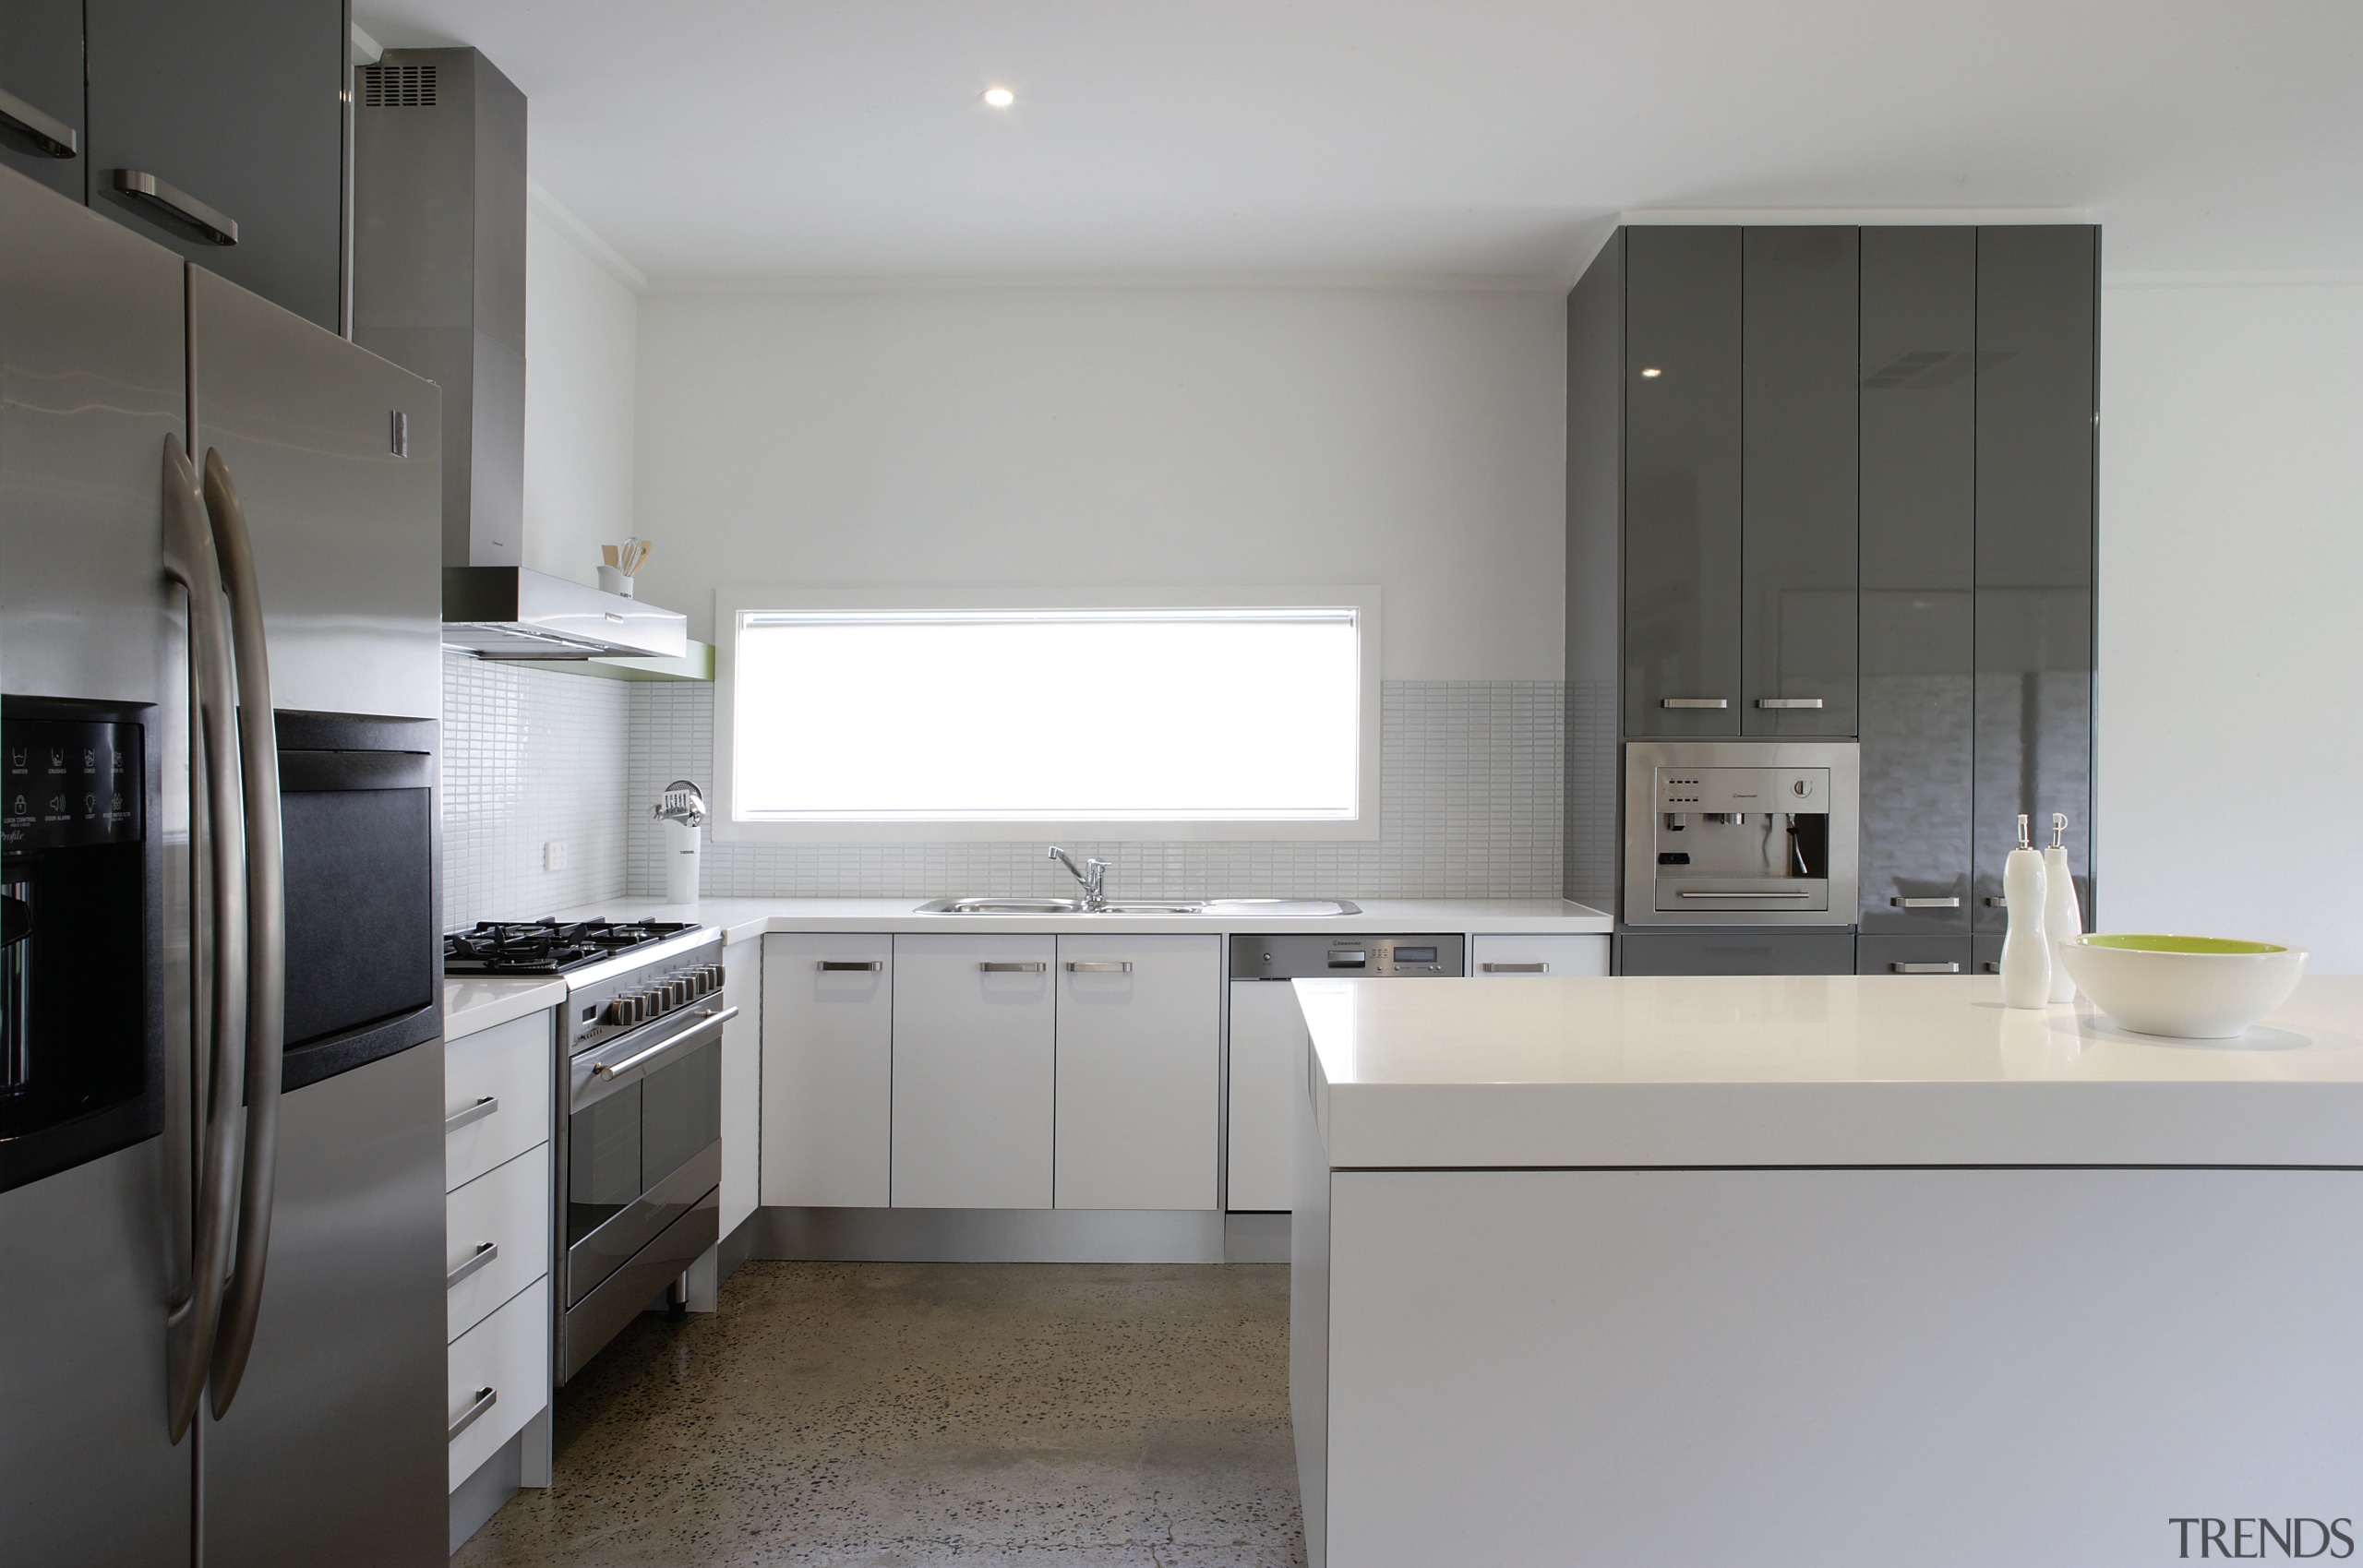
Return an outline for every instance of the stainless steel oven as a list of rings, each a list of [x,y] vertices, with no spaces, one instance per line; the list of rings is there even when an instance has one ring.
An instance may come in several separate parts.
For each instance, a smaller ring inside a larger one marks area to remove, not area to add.
[[[723,1030],[737,1010],[724,1005],[720,932],[696,931],[569,976],[568,1048],[560,1088],[568,1105],[558,1157],[562,1179],[558,1216],[561,1242],[558,1374],[561,1382],[573,1376],[628,1321],[678,1283],[691,1263],[717,1241]]]

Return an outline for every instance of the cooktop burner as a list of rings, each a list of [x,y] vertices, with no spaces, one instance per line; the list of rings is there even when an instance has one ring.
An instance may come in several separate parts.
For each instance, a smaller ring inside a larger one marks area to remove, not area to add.
[[[695,928],[690,923],[653,921],[619,922],[598,920],[565,923],[550,920],[528,923],[480,922],[469,932],[447,934],[443,947],[446,976],[521,976],[561,974]]]

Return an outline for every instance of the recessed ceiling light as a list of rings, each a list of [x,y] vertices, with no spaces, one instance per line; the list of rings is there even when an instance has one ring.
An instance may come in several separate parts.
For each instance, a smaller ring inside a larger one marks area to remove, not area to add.
[[[997,86],[987,89],[982,94],[982,100],[987,105],[997,108],[1006,108],[1012,106],[1015,101],[1013,90]]]
[[[1656,378],[1661,376],[1661,369],[1658,367],[1648,367],[1639,372],[1644,378]]]

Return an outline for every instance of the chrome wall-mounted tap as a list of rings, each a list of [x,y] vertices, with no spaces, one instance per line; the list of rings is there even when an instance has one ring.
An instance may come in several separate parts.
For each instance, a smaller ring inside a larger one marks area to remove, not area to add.
[[[1096,857],[1087,857],[1080,869],[1061,847],[1053,845],[1049,847],[1047,858],[1058,861],[1081,883],[1084,893],[1084,908],[1087,911],[1097,911],[1104,908],[1106,902],[1104,888],[1106,874],[1110,868],[1109,863]]]

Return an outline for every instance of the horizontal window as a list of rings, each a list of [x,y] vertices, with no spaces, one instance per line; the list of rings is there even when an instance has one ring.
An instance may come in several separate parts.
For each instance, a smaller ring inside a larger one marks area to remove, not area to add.
[[[1366,697],[1374,688],[1362,604],[1205,604],[745,608],[737,613],[729,677],[730,820],[738,824],[1123,824],[1127,832],[1163,824],[1357,824],[1364,815]]]

